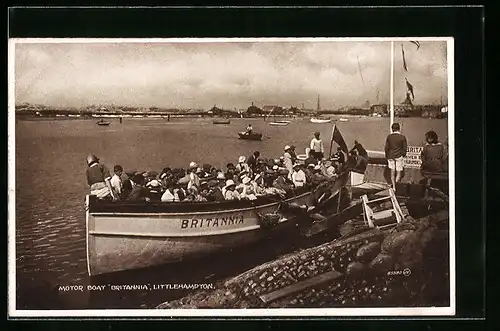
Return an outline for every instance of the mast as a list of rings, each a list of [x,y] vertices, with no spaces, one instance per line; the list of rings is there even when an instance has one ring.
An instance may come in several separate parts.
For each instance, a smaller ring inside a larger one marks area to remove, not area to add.
[[[320,96],[318,93],[317,104],[317,110],[319,111],[321,109],[320,106]]]
[[[394,41],[391,41],[391,55],[390,53],[391,59],[390,82],[390,133],[391,131],[392,125],[394,122]]]

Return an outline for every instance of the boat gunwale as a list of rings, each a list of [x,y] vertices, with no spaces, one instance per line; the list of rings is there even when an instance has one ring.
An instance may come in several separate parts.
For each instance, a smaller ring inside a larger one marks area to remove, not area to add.
[[[277,201],[264,204],[256,205],[248,207],[237,208],[231,209],[222,209],[209,211],[181,212],[151,212],[153,213],[143,212],[101,212],[97,211],[92,213],[89,208],[89,213],[95,216],[107,216],[111,215],[128,216],[134,215],[147,216],[160,216],[167,215],[171,216],[194,215],[212,214],[217,213],[217,214],[228,213],[233,213],[256,210],[262,209],[274,206],[284,202],[292,201],[306,196],[307,195],[312,193],[308,191],[298,195],[288,198]],[[187,205],[188,204],[180,202],[181,204]],[[116,205],[117,209],[121,205]],[[140,205],[132,205],[135,206],[142,206]],[[197,206],[192,204],[191,204],[191,206]],[[217,202],[212,203],[216,204]]]

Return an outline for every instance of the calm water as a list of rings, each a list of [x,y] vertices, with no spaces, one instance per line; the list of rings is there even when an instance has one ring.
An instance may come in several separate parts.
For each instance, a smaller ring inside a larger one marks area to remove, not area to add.
[[[308,119],[297,119],[285,127],[272,127],[261,119],[232,119],[230,125],[213,125],[211,119],[126,119],[120,125],[116,118],[108,128],[95,125],[95,120],[45,120],[16,122],[16,243],[17,297],[19,309],[34,308],[126,308],[153,307],[169,298],[183,296],[182,292],[157,292],[153,295],[135,291],[121,292],[60,292],[40,292],[61,285],[121,284],[209,282],[249,268],[265,259],[264,254],[243,252],[214,257],[209,263],[193,262],[181,267],[161,267],[138,272],[128,272],[99,279],[88,279],[86,272],[84,197],[88,192],[85,179],[86,157],[90,152],[96,154],[111,171],[116,163],[127,169],[160,171],[164,166],[185,167],[192,161],[221,167],[230,162],[236,163],[239,155],[248,155],[258,149],[263,157],[279,157],[285,144],[295,144],[298,154],[304,153],[313,131],[320,131],[328,150],[332,124],[311,124]],[[389,118],[353,118],[346,122],[337,123],[348,145],[356,139],[369,150],[382,150],[389,125]],[[447,120],[412,118],[398,119],[410,145],[421,145],[426,130],[435,130],[443,142],[447,136]],[[243,131],[250,122],[255,131],[264,133],[263,141],[245,141],[236,139],[238,131]]]

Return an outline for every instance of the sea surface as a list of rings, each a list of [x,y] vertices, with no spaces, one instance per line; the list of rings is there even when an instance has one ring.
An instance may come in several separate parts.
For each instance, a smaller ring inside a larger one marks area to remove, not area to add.
[[[240,155],[248,156],[258,149],[263,157],[277,158],[282,154],[284,145],[295,145],[297,154],[303,154],[315,130],[319,131],[325,143],[325,150],[329,149],[332,124],[314,124],[303,118],[293,119],[290,125],[283,127],[270,126],[262,119],[231,119],[230,125],[214,125],[211,119],[189,118],[125,118],[121,125],[118,119],[109,119],[112,123],[109,127],[96,126],[96,120],[70,119],[17,120],[15,126],[15,220],[9,220],[9,226],[15,227],[17,309],[152,308],[164,301],[179,298],[186,294],[185,290],[130,291],[110,289],[110,285],[125,285],[197,283],[215,284],[218,279],[237,274],[293,248],[298,242],[269,243],[250,250],[244,249],[190,262],[180,266],[164,266],[94,278],[87,277],[86,260],[85,221],[84,199],[89,190],[85,178],[86,156],[92,152],[112,171],[114,165],[119,164],[126,170],[160,170],[165,167],[186,167],[192,160],[199,164],[208,163],[219,168],[230,162],[236,163]],[[357,140],[369,150],[383,150],[385,139],[389,131],[389,118],[344,116],[348,121],[336,123],[349,147]],[[436,131],[442,142],[448,141],[447,119],[397,118],[410,146],[421,146],[428,130]],[[237,140],[237,131],[243,131],[250,122],[255,131],[263,133],[263,141]],[[87,285],[104,285],[105,289],[87,291]],[[62,286],[83,286],[84,290],[65,290]]]

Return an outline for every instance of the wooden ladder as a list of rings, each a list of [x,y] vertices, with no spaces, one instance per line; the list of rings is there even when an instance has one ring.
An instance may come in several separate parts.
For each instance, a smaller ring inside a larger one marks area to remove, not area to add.
[[[376,227],[380,229],[391,227],[396,225],[403,220],[403,213],[399,204],[397,200],[393,189],[389,187],[389,195],[374,199],[375,200],[368,200],[367,194],[362,196],[363,208],[363,213],[365,221],[368,225],[372,228]],[[378,212],[374,212],[369,206],[369,204],[380,203],[388,200],[392,203],[392,208],[384,210]]]

